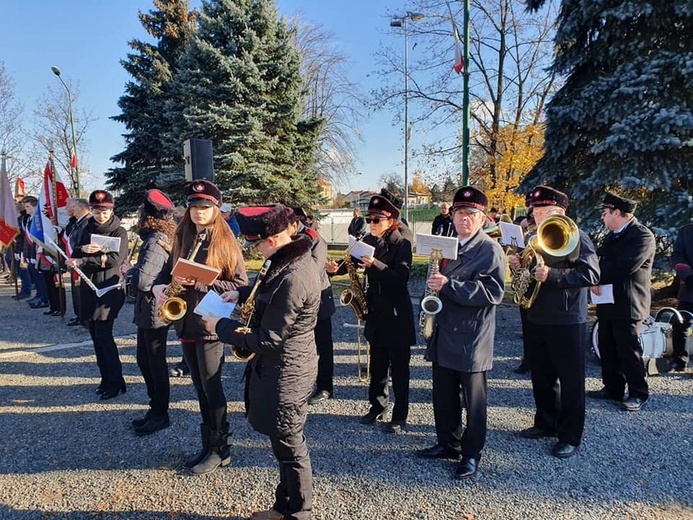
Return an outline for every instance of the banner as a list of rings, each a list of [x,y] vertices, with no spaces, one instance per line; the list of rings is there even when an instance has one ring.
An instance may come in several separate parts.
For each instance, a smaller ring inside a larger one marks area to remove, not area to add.
[[[52,244],[58,242],[56,230],[51,219],[53,212],[53,201],[57,200],[57,225],[63,227],[67,224],[69,217],[67,213],[67,205],[68,193],[64,184],[55,171],[57,195],[54,199],[53,192],[53,173],[49,162],[46,166],[44,173],[44,178],[38,199],[38,206],[32,217],[29,232],[33,240],[38,242],[42,246],[49,251],[55,253],[55,248]],[[50,241],[46,240],[50,237]]]
[[[0,242],[7,247],[11,244],[15,236],[19,235],[18,217],[14,201],[12,195],[11,188],[6,169],[6,157],[3,153],[0,166]]]

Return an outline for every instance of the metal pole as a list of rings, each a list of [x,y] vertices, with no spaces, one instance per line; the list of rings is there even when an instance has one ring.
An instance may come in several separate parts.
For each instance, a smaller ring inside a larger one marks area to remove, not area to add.
[[[74,120],[71,90],[61,77],[61,70],[57,67],[52,67],[52,71],[56,75],[68,94],[68,105],[71,129],[73,147],[72,152],[78,159],[77,150],[77,143]],[[74,168],[73,187],[77,198],[81,197],[80,190],[79,167],[78,162]],[[73,158],[69,157],[70,161]]]
[[[409,135],[408,112],[408,17],[403,17],[404,43],[404,217],[408,224],[409,220],[409,203],[408,174],[408,151]]]
[[[463,145],[463,177],[462,181],[465,186],[469,184],[470,164],[470,128],[469,130],[470,114],[469,85],[470,58],[469,54],[470,24],[469,16],[470,6],[470,0],[464,0],[464,47],[463,45],[464,57],[463,86],[463,129],[462,133]]]

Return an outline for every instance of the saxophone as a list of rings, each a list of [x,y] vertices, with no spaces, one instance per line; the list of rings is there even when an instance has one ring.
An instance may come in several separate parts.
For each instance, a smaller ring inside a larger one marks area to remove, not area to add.
[[[358,276],[357,272],[350,255],[352,249],[356,243],[355,242],[345,250],[345,255],[344,262],[346,266],[350,281],[350,288],[343,291],[340,296],[340,302],[342,306],[351,306],[359,323],[368,313],[366,296]]]
[[[258,274],[252,289],[247,299],[240,307],[240,315],[243,325],[235,329],[235,333],[247,334],[251,332],[251,327],[255,313],[255,295],[257,290],[265,276],[271,264],[271,260],[266,260]],[[231,353],[240,360],[245,361],[250,361],[255,357],[255,353],[249,351],[235,345],[231,345]]]
[[[438,291],[432,290],[426,286],[425,292],[420,304],[421,310],[419,320],[420,332],[423,338],[427,341],[432,337],[435,323],[435,317],[442,309],[442,303],[438,295]],[[432,249],[429,256],[429,265],[426,279],[428,280],[431,276],[439,272],[439,264],[443,257],[441,249]]]
[[[184,288],[173,278],[170,283],[165,292],[167,298],[158,310],[159,317],[167,324],[180,319],[184,316],[187,310],[187,304],[180,296]],[[186,258],[188,260],[194,260],[194,259],[207,236],[207,230],[205,229],[196,236],[194,244],[191,248]]]

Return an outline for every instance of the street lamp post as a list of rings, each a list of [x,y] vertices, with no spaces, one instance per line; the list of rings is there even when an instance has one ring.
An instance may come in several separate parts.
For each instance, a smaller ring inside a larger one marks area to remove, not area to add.
[[[390,23],[390,27],[399,27],[403,28],[404,36],[404,216],[408,224],[409,221],[409,212],[408,165],[408,144],[410,137],[410,132],[408,120],[408,38],[407,21],[417,22],[425,16],[421,13],[407,12],[405,16],[396,17]]]
[[[56,75],[68,94],[68,105],[71,129],[72,137],[72,154],[74,154],[75,160],[77,157],[77,144],[73,112],[72,101],[72,94],[70,88],[64,81],[61,76],[61,72],[59,68],[55,66],[51,67],[52,72]],[[78,199],[81,195],[80,192],[79,169],[78,163],[75,163],[74,167],[73,186],[75,193],[75,195]],[[72,157],[69,158],[72,164]]]

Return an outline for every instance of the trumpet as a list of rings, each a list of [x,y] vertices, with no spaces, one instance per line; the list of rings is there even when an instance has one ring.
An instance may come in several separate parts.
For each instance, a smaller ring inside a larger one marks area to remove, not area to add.
[[[266,260],[259,273],[252,288],[247,300],[240,306],[240,314],[243,325],[235,329],[235,333],[247,334],[251,332],[251,326],[255,313],[255,295],[257,290],[261,284],[271,264],[271,260]],[[231,353],[237,358],[242,361],[249,361],[256,357],[254,353],[236,345],[231,345]]]
[[[163,321],[167,324],[180,319],[184,316],[187,310],[187,303],[180,296],[184,288],[173,279],[166,289],[165,294],[168,297],[158,309],[158,314]],[[189,252],[186,258],[188,260],[193,260],[207,236],[207,230],[205,229],[196,236],[194,245]]]

